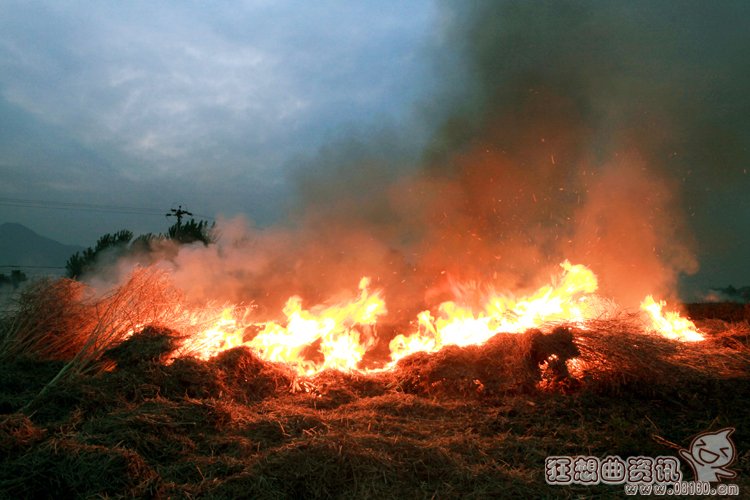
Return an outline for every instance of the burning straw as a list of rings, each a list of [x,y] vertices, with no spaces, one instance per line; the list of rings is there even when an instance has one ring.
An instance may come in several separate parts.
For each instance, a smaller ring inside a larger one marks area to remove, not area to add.
[[[600,392],[615,393],[632,390],[649,392],[661,388],[670,387],[676,390],[713,378],[734,379],[746,378],[750,372],[750,348],[736,341],[729,346],[720,335],[708,335],[705,341],[697,343],[675,341],[656,334],[648,334],[637,328],[637,320],[627,321],[626,317],[614,320],[604,320],[593,323],[585,330],[576,330],[574,338],[581,355],[569,361],[572,376],[581,381],[586,388]]]
[[[31,285],[18,299],[16,307],[2,323],[3,328],[0,340],[0,359],[7,360],[21,356],[45,359],[69,359],[75,356],[84,346],[86,339],[82,332],[93,330],[96,319],[91,304],[84,300],[85,285],[73,280],[61,279],[56,281],[41,280]]]
[[[0,343],[0,359],[6,360],[18,357],[46,360],[54,359],[68,361],[40,393],[36,399],[44,395],[50,388],[65,378],[104,368],[101,355],[147,325],[168,325],[188,333],[204,327],[200,318],[189,314],[184,305],[181,294],[175,289],[165,271],[152,267],[135,269],[125,283],[101,295],[97,295],[81,283],[66,279],[38,282],[21,296],[15,312],[4,322],[5,326]]]
[[[603,384],[613,390],[630,383],[679,378],[705,372],[708,366],[730,375],[747,369],[747,348],[741,356],[727,354],[726,343],[699,342],[694,346],[647,333],[655,327],[640,314],[613,314],[611,304],[589,296],[579,297],[569,280],[581,274],[590,285],[580,294],[594,289],[595,279],[588,269],[564,263],[564,280],[555,287],[542,287],[532,299],[518,301],[530,320],[507,323],[506,316],[516,318],[516,308],[506,312],[500,299],[492,303],[498,311],[489,310],[475,318],[470,310],[444,320],[443,330],[439,318],[428,332],[436,339],[448,339],[430,349],[415,349],[413,353],[379,371],[393,371],[394,383],[405,391],[425,394],[476,393],[499,395],[545,385]],[[147,340],[150,326],[179,332],[165,337],[155,331],[153,348],[156,361],[163,364],[184,355],[208,360],[239,346],[250,347],[260,371],[265,361],[285,361],[300,371],[297,359],[275,359],[268,351],[280,346],[260,342],[263,333],[276,332],[274,339],[295,341],[322,338],[321,351],[328,344],[343,349],[339,354],[351,364],[323,363],[318,369],[301,373],[307,377],[330,367],[358,373],[357,358],[345,358],[351,346],[368,348],[358,343],[362,325],[369,327],[386,309],[378,291],[369,293],[365,279],[360,285],[360,295],[344,302],[304,310],[287,308],[288,324],[284,327],[273,322],[258,324],[247,320],[250,307],[205,305],[190,307],[165,270],[155,266],[135,269],[125,283],[100,295],[74,280],[40,281],[21,297],[15,314],[7,319],[0,343],[0,359],[22,358],[66,361],[60,370],[26,407],[30,408],[61,380],[122,365],[138,364],[127,348],[120,353],[117,348],[138,331]],[[550,321],[538,325],[541,330],[520,327],[560,315],[542,315],[539,311],[561,311],[573,321]],[[256,326],[256,337],[249,341],[244,338],[248,327]],[[164,353],[160,352],[162,342],[170,344]],[[497,333],[503,325],[510,328],[507,333]],[[458,338],[449,337],[450,332],[465,336]]]

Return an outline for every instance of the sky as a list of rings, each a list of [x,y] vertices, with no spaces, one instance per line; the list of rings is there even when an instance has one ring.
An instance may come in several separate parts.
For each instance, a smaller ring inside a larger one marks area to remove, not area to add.
[[[36,231],[65,243],[90,244],[102,233],[126,227],[136,232],[163,231],[168,223],[162,213],[180,204],[197,214],[209,216],[244,214],[261,225],[283,218],[288,187],[285,181],[304,159],[343,134],[381,124],[406,122],[429,88],[427,52],[434,37],[436,10],[432,2],[257,1],[237,2],[73,2],[2,2],[0,9],[0,197],[0,220],[25,223]],[[147,215],[11,206],[17,200],[84,204],[97,211],[116,206],[149,210]]]
[[[405,215],[392,207],[393,186],[411,175],[410,189],[460,179],[465,183],[452,211],[459,225],[464,207],[488,196],[487,181],[493,174],[510,180],[500,189],[524,191],[523,201],[505,210],[507,221],[491,221],[498,207],[474,206],[470,223],[511,240],[538,230],[532,246],[540,253],[560,232],[548,221],[569,218],[568,233],[577,237],[579,255],[643,252],[653,253],[685,289],[704,290],[709,286],[750,285],[747,249],[750,245],[750,39],[748,2],[650,1],[361,1],[129,2],[0,1],[0,222],[19,222],[44,235],[69,244],[92,245],[99,235],[125,228],[137,233],[164,231],[171,222],[163,215],[180,204],[201,218],[245,217],[253,226],[274,227],[308,210],[372,228],[379,235],[382,220]],[[444,209],[420,194],[414,208],[427,221]],[[584,204],[560,196],[558,182],[563,182],[588,199]],[[590,182],[580,175],[593,171],[607,182]],[[615,220],[608,229],[584,221]],[[618,236],[597,247],[603,231]],[[492,165],[481,154],[498,153]],[[644,231],[632,224],[642,216]]]

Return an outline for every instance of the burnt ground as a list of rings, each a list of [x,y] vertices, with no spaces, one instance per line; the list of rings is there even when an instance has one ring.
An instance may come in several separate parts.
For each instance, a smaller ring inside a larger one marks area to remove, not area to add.
[[[634,456],[678,455],[675,447],[687,447],[693,435],[732,426],[738,458],[733,465],[741,491],[750,491],[750,346],[748,325],[714,322],[709,325],[717,332],[701,345],[681,345],[658,338],[620,331],[608,324],[587,332],[559,328],[551,334],[498,335],[482,347],[448,348],[433,355],[418,354],[402,361],[394,372],[367,375],[326,372],[311,379],[297,379],[287,368],[263,362],[245,348],[232,349],[209,361],[168,357],[177,342],[171,331],[148,329],[107,353],[106,370],[61,379],[38,396],[65,363],[19,357],[0,365],[0,496],[10,498],[110,497],[179,498],[461,498],[622,497],[624,486],[553,486],[545,484],[545,457],[553,455]],[[562,360],[575,356],[584,362],[580,371],[568,373]],[[693,475],[683,462],[685,481]]]

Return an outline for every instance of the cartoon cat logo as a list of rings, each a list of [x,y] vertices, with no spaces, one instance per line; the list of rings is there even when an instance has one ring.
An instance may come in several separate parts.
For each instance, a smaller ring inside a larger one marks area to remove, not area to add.
[[[689,463],[694,472],[696,481],[718,482],[723,478],[736,478],[736,472],[726,468],[734,462],[736,455],[736,448],[729,436],[736,430],[732,426],[715,432],[704,432],[694,437],[690,445],[690,451],[683,449],[678,453]]]

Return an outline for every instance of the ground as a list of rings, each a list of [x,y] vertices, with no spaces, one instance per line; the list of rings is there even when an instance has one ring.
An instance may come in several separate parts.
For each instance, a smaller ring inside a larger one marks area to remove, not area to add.
[[[0,497],[303,498],[467,498],[623,497],[623,485],[548,485],[545,481],[545,459],[549,456],[678,456],[678,448],[688,447],[693,436],[704,431],[732,427],[737,460],[729,466],[741,491],[750,491],[750,379],[747,323],[725,323],[713,319],[708,326],[713,332],[705,343],[688,345],[619,330],[610,324],[586,331],[558,327],[553,333],[500,334],[481,347],[447,348],[437,354],[406,357],[393,372],[369,374],[326,372],[310,379],[298,378],[287,367],[266,363],[244,348],[236,348],[208,361],[172,356],[179,336],[170,330],[149,328],[105,354],[104,368],[64,377],[49,383],[67,362],[20,357],[4,361],[0,368]],[[554,358],[581,360],[569,372]],[[693,480],[692,471],[682,462],[684,480]]]

